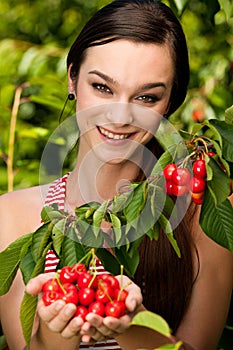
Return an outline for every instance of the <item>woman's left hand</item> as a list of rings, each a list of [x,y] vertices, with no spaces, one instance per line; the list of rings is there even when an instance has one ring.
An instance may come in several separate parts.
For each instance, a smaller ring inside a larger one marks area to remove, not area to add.
[[[81,328],[82,342],[104,341],[108,338],[115,338],[119,335],[123,333],[129,328],[131,320],[135,314],[143,309],[142,302],[142,296],[140,288],[135,284],[126,276],[118,276],[117,279],[123,279],[122,285],[128,285],[124,289],[128,290],[128,295],[125,302],[126,306],[128,312],[123,316],[119,318],[112,317],[108,316],[104,318],[94,313],[89,313],[86,317],[86,321]]]

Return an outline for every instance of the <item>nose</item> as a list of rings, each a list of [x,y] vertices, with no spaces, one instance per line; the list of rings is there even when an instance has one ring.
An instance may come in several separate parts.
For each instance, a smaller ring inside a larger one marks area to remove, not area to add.
[[[113,103],[109,105],[106,113],[106,117],[109,122],[114,123],[120,125],[127,125],[132,123],[134,119],[132,107],[131,108],[130,103]]]

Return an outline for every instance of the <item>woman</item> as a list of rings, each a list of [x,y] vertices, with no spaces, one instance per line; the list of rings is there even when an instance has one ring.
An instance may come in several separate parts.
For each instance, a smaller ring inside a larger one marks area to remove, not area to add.
[[[72,212],[78,206],[88,201],[109,199],[115,195],[120,180],[139,181],[147,174],[147,166],[161,152],[153,136],[162,115],[168,116],[176,110],[185,99],[189,77],[189,69],[186,42],[181,26],[169,8],[159,2],[151,0],[116,0],[102,9],[90,19],[72,46],[67,58],[69,99],[76,99],[77,120],[80,131],[79,148],[76,164],[72,172],[53,184],[13,192],[2,196],[0,203],[1,233],[1,250],[21,235],[34,231],[40,224],[40,213],[44,204],[50,204],[59,198],[60,208]],[[58,301],[46,308],[40,300],[30,349],[81,349],[94,347],[104,349],[134,349],[143,348],[152,349],[168,342],[155,332],[139,327],[129,327],[130,320],[134,314],[145,308],[160,313],[170,323],[175,339],[182,339],[184,349],[215,350],[225,322],[230,302],[232,286],[232,255],[209,239],[201,230],[198,224],[198,211],[190,208],[185,217],[175,230],[178,243],[182,253],[182,259],[178,259],[162,234],[158,242],[152,242],[144,238],[139,248],[141,258],[134,282],[128,287],[129,293],[126,304],[130,313],[119,319],[105,318],[92,314],[88,315],[85,323],[79,317],[73,318],[76,306]],[[25,287],[19,272],[9,292],[1,298],[0,305],[1,322],[10,348],[20,350],[26,348],[20,326],[19,309]],[[43,283],[49,278],[51,274],[43,274],[30,281],[26,288],[28,293],[39,294]],[[143,159],[145,149],[149,150],[150,159]],[[45,203],[40,195],[47,192]],[[143,117],[142,110],[148,112],[148,118]]]

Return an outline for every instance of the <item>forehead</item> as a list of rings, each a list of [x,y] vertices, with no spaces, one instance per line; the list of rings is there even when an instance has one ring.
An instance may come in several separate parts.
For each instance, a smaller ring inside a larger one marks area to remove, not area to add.
[[[102,45],[94,46],[87,49],[86,52],[85,59],[81,67],[80,71],[97,69],[102,71],[120,83],[124,83],[152,79],[166,81],[166,82],[173,81],[174,71],[173,63],[170,46],[168,44],[160,45],[148,43],[138,43],[125,39],[121,39]]]

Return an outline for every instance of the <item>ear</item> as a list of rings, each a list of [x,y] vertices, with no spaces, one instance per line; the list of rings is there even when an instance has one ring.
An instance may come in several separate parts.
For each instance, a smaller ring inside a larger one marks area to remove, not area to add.
[[[71,64],[68,69],[68,93],[74,94],[76,100],[77,95],[76,97],[76,79],[72,78],[71,76],[71,72],[72,64]]]

